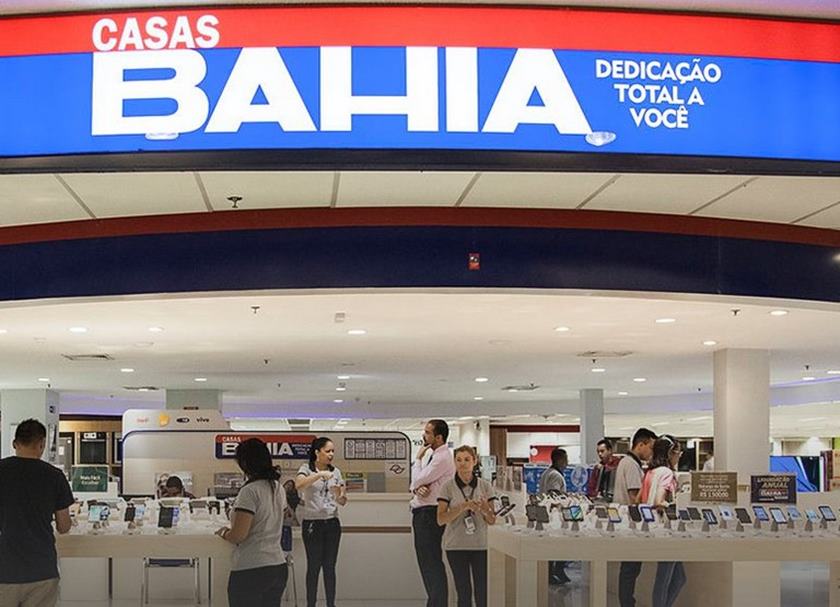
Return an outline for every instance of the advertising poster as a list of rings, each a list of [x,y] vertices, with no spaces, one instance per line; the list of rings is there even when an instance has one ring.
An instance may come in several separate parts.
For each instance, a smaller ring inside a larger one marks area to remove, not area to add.
[[[365,493],[367,489],[366,474],[362,472],[349,472],[345,474],[345,482],[347,493]]]
[[[523,479],[526,486],[526,492],[530,495],[535,494],[539,492],[539,480],[543,473],[549,466],[538,464],[524,464],[522,473]]]
[[[751,503],[774,504],[796,504],[796,479],[795,475],[789,474],[781,474],[777,475],[757,475],[751,476]]]
[[[733,504],[737,503],[737,473],[731,472],[701,472],[693,471],[691,475],[691,501],[695,503],[716,503]]]
[[[215,453],[216,459],[235,459],[236,446],[241,442],[256,437],[266,443],[273,459],[307,460],[312,441],[316,438],[315,435],[277,435],[241,433],[216,434],[215,441]]]
[[[71,477],[71,488],[74,493],[102,493],[108,490],[109,466],[85,465],[72,466]]]

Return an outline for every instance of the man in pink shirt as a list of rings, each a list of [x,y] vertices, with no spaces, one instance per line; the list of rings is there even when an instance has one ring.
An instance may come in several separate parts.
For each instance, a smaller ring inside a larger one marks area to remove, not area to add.
[[[449,433],[448,425],[444,420],[433,419],[426,424],[423,435],[424,445],[419,451],[412,467],[411,491],[414,495],[411,502],[414,543],[417,559],[427,596],[427,607],[446,607],[448,602],[448,586],[446,572],[442,558],[441,542],[445,527],[437,525],[437,503],[441,488],[448,481],[454,478],[455,468],[453,455],[447,444]],[[432,454],[426,459],[425,457],[430,450]]]

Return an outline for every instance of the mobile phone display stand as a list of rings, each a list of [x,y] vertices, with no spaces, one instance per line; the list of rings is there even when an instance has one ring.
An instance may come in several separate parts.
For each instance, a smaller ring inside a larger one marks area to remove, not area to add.
[[[513,514],[507,514],[505,518],[505,522],[509,525],[511,526],[515,526],[516,522]]]
[[[649,533],[649,523],[646,521],[645,520],[642,524],[641,531],[643,533]]]
[[[822,530],[826,530],[828,529],[828,525],[826,520],[825,519],[821,519],[820,524],[820,529]]]
[[[678,529],[677,529],[679,533],[686,533],[686,525],[685,521],[681,520],[678,523]]]
[[[728,525],[729,523],[725,520],[721,519],[720,522],[720,528],[723,532],[724,531],[728,530]]]
[[[580,529],[579,522],[577,521],[573,521],[571,525],[571,532],[574,533],[579,533]]]
[[[569,528],[569,524],[568,521],[564,520],[562,520],[561,529],[563,529],[564,530]]]
[[[705,533],[709,533],[711,532],[710,525],[708,521],[704,520],[702,523],[701,532]]]
[[[667,530],[671,530],[672,528],[672,520],[666,517],[664,521],[664,528]]]
[[[595,529],[598,530],[602,530],[603,528],[603,522],[601,519],[597,519],[595,525]]]
[[[813,523],[810,519],[806,521],[805,525],[804,530],[809,533],[813,532]]]
[[[614,533],[615,531],[615,525],[613,521],[609,521],[607,525],[607,527],[606,531],[609,533]]]
[[[760,518],[759,520],[757,517],[754,522],[754,529],[757,530],[761,530],[762,527]]]
[[[542,521],[537,521],[536,523],[535,530],[538,531],[544,531],[544,525]]]
[[[771,523],[771,526],[770,531],[774,533],[778,532],[779,530],[778,522],[774,521]]]
[[[736,532],[744,533],[744,527],[741,521],[737,521],[736,528]]]
[[[637,528],[637,523],[634,521],[630,520],[629,523],[629,529],[633,531],[635,531]]]
[[[787,523],[787,529],[791,530],[795,530],[795,522],[791,519],[789,519]]]
[[[529,529],[533,529],[535,526],[535,521],[529,519],[527,523],[527,528]]]

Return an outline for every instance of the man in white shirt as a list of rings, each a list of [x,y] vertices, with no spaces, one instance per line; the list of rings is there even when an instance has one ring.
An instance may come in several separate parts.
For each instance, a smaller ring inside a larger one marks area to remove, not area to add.
[[[447,445],[449,429],[445,420],[433,419],[426,424],[423,435],[424,445],[418,452],[412,467],[411,490],[414,496],[411,502],[414,543],[417,559],[427,596],[427,607],[446,607],[448,602],[448,586],[446,572],[442,557],[441,542],[445,527],[437,525],[437,503],[441,489],[446,482],[453,479],[455,475],[454,457]],[[430,450],[431,454],[428,459],[424,458]]]

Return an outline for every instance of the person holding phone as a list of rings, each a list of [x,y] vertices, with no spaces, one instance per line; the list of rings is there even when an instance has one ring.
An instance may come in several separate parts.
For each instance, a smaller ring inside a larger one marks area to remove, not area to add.
[[[307,560],[306,589],[308,607],[315,607],[317,600],[318,583],[321,571],[323,572],[327,607],[335,607],[336,587],[336,567],[341,536],[341,526],[338,516],[338,507],[347,504],[346,487],[340,470],[332,464],[335,453],[334,443],[327,437],[317,437],[311,444],[308,463],[301,466],[295,480],[295,487],[302,495],[302,533]]]
[[[432,419],[425,426],[423,436],[423,445],[418,451],[412,467],[412,477],[410,489],[413,494],[411,502],[413,540],[417,560],[427,597],[426,607],[446,607],[448,603],[448,580],[443,560],[441,545],[445,526],[439,524],[437,519],[438,499],[443,485],[452,479],[455,474],[454,456],[448,446],[449,427],[445,421],[440,419]]]
[[[682,452],[679,441],[670,435],[663,435],[654,442],[653,453],[648,470],[644,478],[641,491],[641,502],[663,511],[674,502],[678,487],[676,471]],[[682,562],[658,562],[652,597],[652,607],[671,607],[676,601],[679,594],[686,582],[685,570]]]
[[[477,458],[475,450],[469,446],[461,446],[454,451],[456,475],[442,486],[438,500],[437,519],[438,525],[447,525],[443,537],[443,544],[456,587],[458,607],[472,607],[474,598],[476,607],[487,607],[487,528],[496,522],[494,503],[496,497],[492,484],[474,474]]]
[[[271,455],[265,443],[257,438],[252,438],[238,444],[235,453],[236,462],[247,478],[234,503],[231,514],[231,525],[218,530],[217,535],[235,545],[228,585],[228,599],[230,607],[274,607],[280,603],[288,577],[288,568],[280,545],[283,516],[286,505],[286,494],[279,482],[281,473],[274,467]]]

